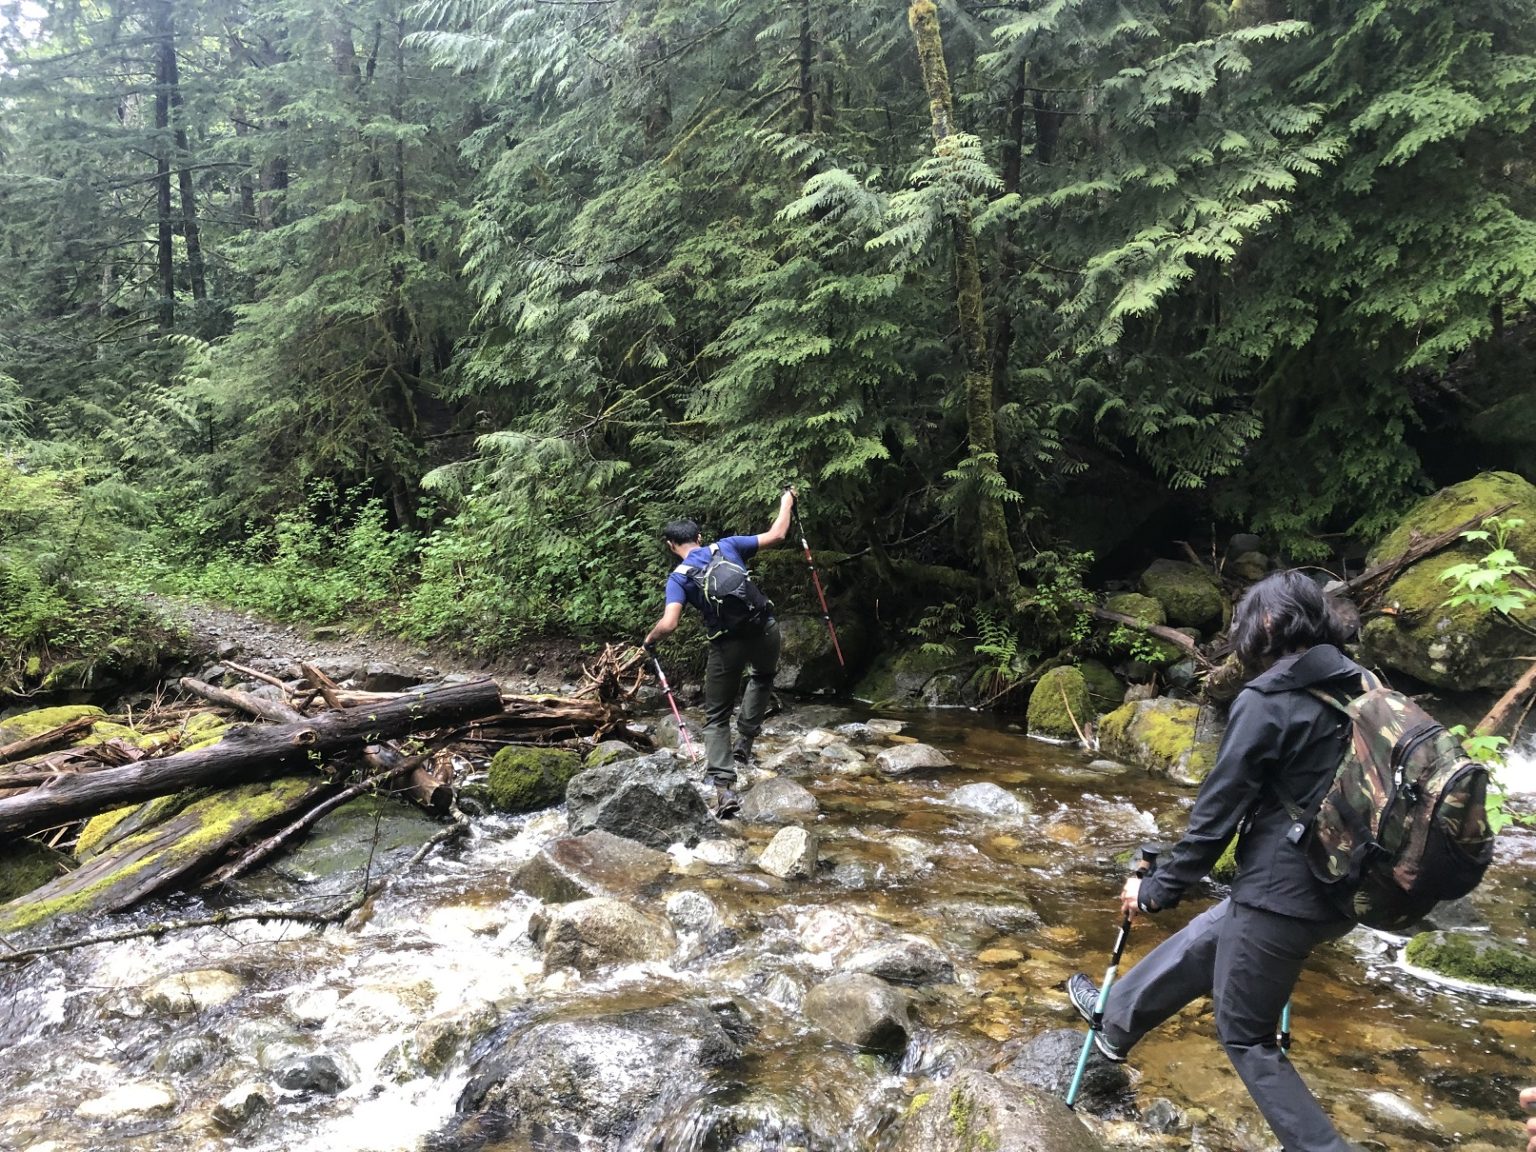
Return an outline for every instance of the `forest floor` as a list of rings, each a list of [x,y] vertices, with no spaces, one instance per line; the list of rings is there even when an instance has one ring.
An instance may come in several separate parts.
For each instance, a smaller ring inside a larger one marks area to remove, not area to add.
[[[179,598],[155,597],[152,604],[170,625],[188,633],[191,650],[211,664],[222,657],[242,663],[261,661],[387,663],[428,680],[451,673],[491,676],[508,693],[558,693],[581,681],[583,661],[592,656],[592,645],[561,637],[530,638],[516,654],[489,661],[449,649],[412,643],[371,629],[365,621],[309,627],[271,620],[253,612]]]

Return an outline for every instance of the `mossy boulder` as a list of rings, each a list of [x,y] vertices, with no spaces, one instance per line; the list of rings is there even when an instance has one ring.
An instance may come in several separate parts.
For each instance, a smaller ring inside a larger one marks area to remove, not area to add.
[[[1027,710],[1027,726],[1030,733],[1054,739],[1075,739],[1079,730],[1085,727],[1093,716],[1086,680],[1081,670],[1073,665],[1048,670],[1037,683],[1030,697]]]
[[[1098,730],[1100,750],[1106,756],[1143,767],[1153,774],[1164,775],[1180,783],[1199,785],[1214,764],[1220,740],[1215,734],[1202,731],[1199,706],[1191,702],[1164,698],[1128,702],[1100,719]]]
[[[887,654],[859,684],[853,693],[856,697],[882,708],[930,707],[961,704],[975,702],[966,687],[972,680],[979,660],[967,647],[959,646],[953,653],[914,648]]]
[[[1365,625],[1361,639],[1368,662],[1405,673],[1434,687],[1462,690],[1507,688],[1523,669],[1518,658],[1530,655],[1531,639],[1499,614],[1470,604],[1445,608],[1453,586],[1441,578],[1453,565],[1478,562],[1488,554],[1490,544],[1463,542],[1408,567],[1386,590],[1382,601],[1396,610],[1373,618]],[[1508,502],[1514,505],[1501,518],[1525,520],[1510,533],[1508,545],[1521,562],[1536,567],[1536,487],[1513,473],[1489,472],[1438,492],[1417,504],[1367,558],[1374,565],[1402,554],[1415,535],[1433,536]],[[1536,610],[1518,611],[1517,618],[1536,626]]]
[[[531,747],[507,747],[500,750],[493,759],[488,774],[488,782],[492,803],[501,812],[522,812],[557,804],[564,798],[567,784],[582,768],[582,759],[576,752],[563,749]]]
[[[1111,657],[1140,659],[1156,667],[1166,667],[1185,657],[1183,651],[1173,644],[1159,639],[1146,632],[1124,625],[1100,622],[1099,631],[1105,649]],[[1128,592],[1110,595],[1102,606],[1109,611],[1130,617],[1144,625],[1163,626],[1169,622],[1162,602],[1153,597],[1139,593]]]
[[[68,857],[35,841],[23,839],[0,847],[0,904],[31,893],[70,869],[72,863]]]
[[[1126,689],[1124,685],[1108,666],[1097,660],[1083,660],[1077,666],[1083,676],[1088,692],[1090,704],[1094,714],[1109,711],[1123,703]]]
[[[1169,624],[1180,627],[1191,627],[1205,631],[1217,630],[1222,624],[1224,605],[1221,589],[1205,569],[1188,562],[1160,559],[1153,562],[1142,574],[1138,582],[1138,590],[1163,604]]]
[[[639,751],[624,741],[616,740],[604,740],[593,747],[582,762],[586,768],[598,767],[613,762],[639,757]]]
[[[1236,879],[1238,868],[1237,852],[1238,848],[1238,837],[1234,836],[1229,842],[1216,862],[1212,867],[1209,874],[1211,879],[1223,884],[1230,884]]]
[[[1446,977],[1518,991],[1536,992],[1536,960],[1524,946],[1516,947],[1485,935],[1454,931],[1434,931],[1419,934],[1410,941],[1405,950],[1405,958],[1409,963]]]

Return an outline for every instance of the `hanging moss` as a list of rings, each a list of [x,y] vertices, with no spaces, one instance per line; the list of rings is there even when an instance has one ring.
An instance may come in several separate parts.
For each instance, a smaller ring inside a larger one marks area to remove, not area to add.
[[[488,781],[492,802],[498,810],[506,812],[522,812],[559,803],[564,797],[567,783],[581,768],[581,757],[571,750],[531,747],[507,747],[496,753],[489,770]]]

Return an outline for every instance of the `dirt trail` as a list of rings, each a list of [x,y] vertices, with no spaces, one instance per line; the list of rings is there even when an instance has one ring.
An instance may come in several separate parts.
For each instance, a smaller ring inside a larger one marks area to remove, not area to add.
[[[203,655],[210,664],[224,658],[264,670],[301,661],[355,665],[387,664],[429,680],[449,674],[487,675],[497,680],[507,693],[557,692],[581,680],[582,647],[572,640],[532,641],[520,655],[495,662],[476,659],[344,625],[328,625],[312,628],[270,620],[252,612],[176,598],[153,597],[153,605],[171,625],[190,633],[193,650]]]

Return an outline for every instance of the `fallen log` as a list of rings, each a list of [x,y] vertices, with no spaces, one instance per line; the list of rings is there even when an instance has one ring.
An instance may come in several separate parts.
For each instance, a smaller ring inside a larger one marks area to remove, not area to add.
[[[1509,718],[1522,699],[1536,690],[1536,662],[1533,662],[1511,688],[1505,692],[1472,731],[1479,735],[1497,735],[1508,722]]]
[[[290,725],[304,723],[305,719],[299,712],[287,704],[258,697],[248,693],[216,687],[191,677],[183,677],[179,682],[181,688],[209,701],[220,704],[259,718],[270,720],[277,724]]]
[[[98,715],[89,715],[79,717],[49,731],[8,743],[0,746],[0,764],[21,760],[39,753],[51,751],[72,744],[76,735],[92,728],[97,721],[106,717]]]
[[[1373,566],[1345,583],[1345,590],[1362,613],[1379,598],[1404,570],[1413,564],[1454,544],[1464,532],[1479,527],[1487,518],[1501,515],[1513,506],[1513,502],[1507,502],[1493,508],[1482,511],[1452,528],[1430,537],[1417,538],[1400,554]]]
[[[493,681],[485,680],[412,695],[377,707],[350,709],[303,720],[299,724],[235,726],[219,744],[113,769],[63,776],[49,785],[0,800],[0,834],[32,831],[211,782],[226,786],[294,769],[342,751],[421,729],[452,726],[497,713],[501,706],[499,689]]]
[[[392,780],[394,789],[408,794],[413,801],[434,814],[446,814],[452,806],[451,767],[447,768],[448,776],[444,778],[424,764],[425,756],[407,756],[399,750],[387,745],[377,745],[364,748],[364,759],[379,773]]]
[[[1093,615],[1097,618],[1138,630],[1175,645],[1191,657],[1200,665],[1207,668],[1212,667],[1212,662],[1199,648],[1196,642],[1186,635],[1167,626],[1148,624],[1128,615],[1098,607],[1093,609]]]

